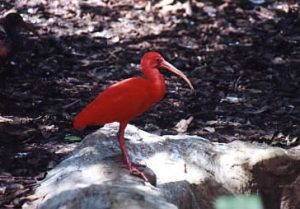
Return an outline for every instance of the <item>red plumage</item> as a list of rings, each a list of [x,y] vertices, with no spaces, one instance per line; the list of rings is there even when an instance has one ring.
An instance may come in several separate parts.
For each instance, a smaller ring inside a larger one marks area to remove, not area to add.
[[[151,105],[149,100],[151,97],[149,90],[150,87],[148,79],[141,78],[135,77],[137,78],[130,78],[117,83],[109,87],[103,92],[98,95],[92,102],[77,115],[74,121],[74,128],[83,128],[89,125],[103,125],[107,123],[128,121],[132,119],[141,114],[148,109]]]
[[[184,74],[169,63],[163,59],[161,55],[155,52],[148,52],[143,57],[141,61],[141,67],[145,77],[136,77],[127,79],[119,82],[109,87],[96,97],[97,98],[93,101],[76,116],[73,123],[74,128],[83,128],[89,125],[103,125],[107,123],[116,122],[120,123],[118,139],[122,153],[123,160],[131,173],[140,176],[146,181],[149,179],[137,168],[137,164],[132,163],[129,159],[126,147],[125,148],[124,131],[129,121],[138,116],[147,110],[153,105],[162,99],[165,94],[165,82],[163,77],[160,73],[158,69],[160,67],[164,68],[176,74],[181,77],[187,82],[191,89],[194,89],[191,83]]]

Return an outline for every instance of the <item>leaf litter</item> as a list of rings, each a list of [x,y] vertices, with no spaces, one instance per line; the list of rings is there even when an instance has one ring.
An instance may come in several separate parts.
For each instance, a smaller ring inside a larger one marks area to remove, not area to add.
[[[212,141],[227,142],[238,140],[262,142],[281,147],[290,148],[299,145],[300,127],[299,73],[300,47],[300,18],[299,6],[295,4],[288,13],[286,9],[286,2],[271,1],[261,5],[254,5],[247,1],[167,1],[138,1],[120,0],[104,1],[88,0],[84,1],[62,0],[49,1],[39,0],[5,0],[0,2],[0,15],[14,6],[20,12],[25,20],[34,24],[43,38],[39,39],[30,34],[21,33],[24,40],[20,51],[5,64],[0,67],[0,208],[17,208],[30,200],[30,196],[40,180],[44,178],[48,169],[52,168],[74,149],[76,142],[95,129],[88,129],[83,132],[72,130],[72,118],[100,92],[112,83],[129,77],[141,75],[138,69],[141,56],[150,49],[161,52],[167,60],[183,71],[192,81],[196,90],[194,94],[175,76],[165,73],[168,90],[165,99],[132,122],[143,130],[158,134],[177,134],[181,132],[200,135]],[[173,129],[179,121],[182,129]]]

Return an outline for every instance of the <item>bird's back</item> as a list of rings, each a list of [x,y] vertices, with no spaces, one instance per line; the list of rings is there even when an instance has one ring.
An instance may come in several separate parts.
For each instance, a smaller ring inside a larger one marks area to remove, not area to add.
[[[117,121],[118,122],[128,121],[143,113],[145,111],[153,104],[150,93],[150,83],[147,79],[136,77],[121,81],[107,88],[107,89],[97,96],[95,100],[93,101],[76,116],[74,120],[74,128],[83,128],[89,125],[102,125],[108,123]]]

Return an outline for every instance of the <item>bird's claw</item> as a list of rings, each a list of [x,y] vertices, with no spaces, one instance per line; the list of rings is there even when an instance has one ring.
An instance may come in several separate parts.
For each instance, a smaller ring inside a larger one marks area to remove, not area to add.
[[[125,168],[129,170],[130,174],[133,175],[140,177],[146,182],[149,182],[149,180],[143,172],[138,168],[144,168],[147,166],[143,164],[136,163],[129,161],[127,157],[125,157],[122,159],[123,163],[124,164],[120,165],[121,168]]]
[[[130,174],[140,177],[146,182],[149,182],[149,180],[144,173],[137,168],[138,167],[133,166],[132,165],[129,169]]]

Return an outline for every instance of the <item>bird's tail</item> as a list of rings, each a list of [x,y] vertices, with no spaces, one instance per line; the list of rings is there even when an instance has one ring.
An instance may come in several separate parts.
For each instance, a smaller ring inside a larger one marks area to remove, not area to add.
[[[81,115],[79,115],[77,116],[76,116],[73,122],[73,128],[77,129],[84,128],[86,126],[84,122],[81,117],[77,117],[79,116]]]
[[[104,108],[100,105],[94,102],[92,102],[85,108],[74,118],[73,127],[77,129],[78,128],[85,128],[86,126],[101,125],[105,124],[109,122],[112,122],[111,117],[110,115],[105,112],[105,108]]]
[[[104,124],[100,118],[93,109],[88,107],[88,108],[83,109],[74,119],[73,124],[73,128],[77,129],[84,128],[87,126],[92,125],[99,125]]]
[[[73,128],[77,129],[84,128],[89,125],[91,124],[91,117],[89,117],[88,113],[87,115],[85,110],[84,110],[78,114],[74,119],[73,124]]]

